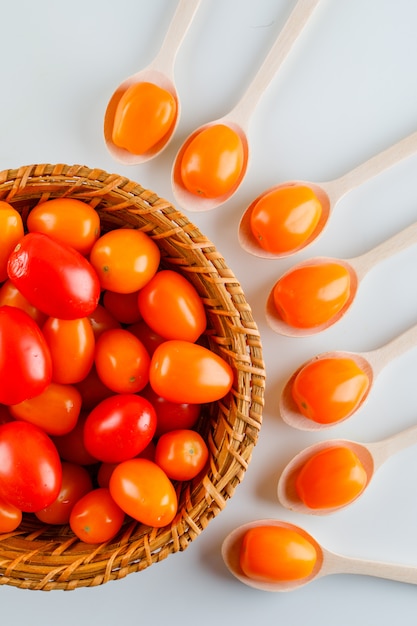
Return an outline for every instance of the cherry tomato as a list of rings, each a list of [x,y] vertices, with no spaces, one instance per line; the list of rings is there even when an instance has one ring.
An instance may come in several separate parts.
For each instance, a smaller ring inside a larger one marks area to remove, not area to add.
[[[82,406],[83,410],[89,411],[93,409],[98,403],[114,394],[114,392],[106,386],[98,376],[95,366],[93,365],[86,377],[78,383],[74,384],[81,395],[82,401]]]
[[[200,404],[215,401],[225,396],[230,390],[233,383],[233,372],[229,364],[217,354],[201,345],[179,340],[168,340],[159,346],[155,351],[151,359],[150,376],[150,384],[156,393],[173,402]]]
[[[164,434],[158,439],[156,446],[155,461],[165,472],[170,479],[182,481],[190,480],[196,476],[205,466],[209,456],[208,447],[201,435],[195,431],[188,429],[177,429]]]
[[[87,316],[96,308],[100,295],[100,283],[94,270],[86,258],[73,248],[43,233],[28,233],[19,242],[9,257],[8,266],[8,276],[19,290],[34,306],[50,316],[62,319],[74,319]]]
[[[89,413],[82,411],[74,428],[67,434],[59,436],[52,436],[52,439],[60,455],[61,459],[76,464],[90,466],[97,464],[98,460],[88,452],[84,444],[84,426]]]
[[[126,293],[128,294],[119,293],[108,290],[103,293],[103,305],[111,314],[118,321],[123,324],[132,324],[141,320],[141,316],[138,305],[138,292]]]
[[[4,201],[0,201],[0,282],[4,281],[8,278],[7,269],[8,257],[20,240],[24,235],[24,229],[21,214],[8,203]]]
[[[308,459],[297,474],[295,485],[298,496],[306,506],[312,509],[324,509],[342,506],[351,502],[359,496],[367,484],[367,473],[358,456],[348,447],[341,445],[336,445],[321,450]]]
[[[88,317],[92,326],[95,339],[97,340],[100,335],[106,330],[115,328],[119,328],[122,326],[107,309],[99,303],[95,309]]]
[[[89,413],[84,426],[84,444],[88,452],[97,459],[106,462],[120,462],[134,457],[144,450],[153,438],[156,427],[156,414],[151,404],[144,398],[135,394],[117,394],[104,400]]]
[[[319,326],[329,321],[342,310],[350,295],[350,275],[347,269],[339,263],[323,262],[318,264],[306,265],[294,269],[285,274],[277,283],[273,290],[273,298],[276,309],[284,321],[291,326],[302,328],[310,328]]]
[[[8,502],[23,512],[35,512],[51,504],[57,497],[61,486],[62,474],[61,462],[56,448],[49,436],[40,428],[27,422],[19,421],[13,421],[0,426],[0,497]]]
[[[68,523],[72,509],[77,501],[93,489],[92,480],[90,474],[85,467],[75,464],[63,461],[62,464],[62,479],[60,491],[56,499],[48,506],[34,513],[39,520],[49,524],[59,525]]]
[[[292,396],[300,412],[308,418],[317,423],[330,424],[344,419],[353,413],[362,401],[369,388],[369,377],[358,365],[353,358],[344,358],[330,357],[315,360],[303,367],[295,377],[292,387]]]
[[[142,390],[147,384],[149,380],[150,357],[145,347],[139,339],[127,330],[122,328],[105,331],[97,340],[95,352],[95,365],[98,376],[107,387],[117,393],[136,393]]]
[[[10,279],[7,279],[0,288],[0,307],[5,305],[17,307],[23,310],[41,327],[46,320],[48,316],[31,304],[20,292]]]
[[[82,400],[79,392],[74,386],[51,383],[42,393],[33,398],[24,401],[18,404],[10,406],[10,413],[14,418],[30,422],[38,426],[51,435],[61,435],[70,432],[76,424],[80,413]]]
[[[173,270],[161,270],[139,291],[138,304],[141,315],[150,328],[167,339],[180,339],[193,342],[197,340],[206,328],[207,322],[203,303],[196,289],[185,277]]]
[[[109,487],[110,479],[114,469],[119,463],[110,463],[104,462],[100,464],[97,473],[97,482],[100,487]],[[155,462],[155,453],[156,447],[153,441],[151,441],[142,452],[141,452],[134,458],[144,458]]]
[[[148,282],[157,271],[160,260],[160,252],[158,246],[146,233],[133,229],[117,229],[108,232],[101,236],[93,246],[90,256],[90,260],[98,275],[102,288],[120,293],[131,293],[139,290]]]
[[[295,184],[277,188],[263,195],[254,204],[250,217],[250,224],[252,232],[261,247],[267,251],[277,254],[294,251],[306,242],[314,231],[321,217],[322,207],[317,197],[311,188],[303,185]]]
[[[155,392],[149,384],[140,394],[150,401],[154,408],[157,416],[157,424],[155,433],[155,437],[159,437],[166,432],[178,429],[190,429],[196,424],[201,413],[201,404],[180,403],[172,402],[155,393]]]
[[[0,314],[0,402],[7,405],[16,404],[40,394],[51,382],[52,372],[51,356],[47,344],[41,331],[32,318],[24,311],[14,307],[1,306]]]
[[[22,520],[22,512],[17,508],[0,497],[0,533],[7,533],[12,532],[17,529],[20,524]]]
[[[163,470],[155,462],[142,458],[135,458],[120,463],[114,470],[111,476],[109,488],[113,498],[128,515],[144,524],[159,528],[167,525],[172,522],[177,512],[178,504],[177,496],[172,483]]]
[[[149,355],[151,356],[157,347],[166,340],[166,339],[157,333],[152,329],[148,325],[143,320],[127,326],[127,329],[139,339],[140,339],[143,344],[147,350]]]
[[[82,497],[76,502],[71,511],[69,522],[71,529],[78,538],[82,541],[89,544],[97,544],[106,542],[112,539],[120,530],[123,524],[125,518],[125,514],[115,502],[111,496],[109,490],[105,488],[98,488],[91,491]]]
[[[124,92],[118,103],[115,114],[112,136],[113,143],[133,154],[140,155],[145,153],[158,144],[170,131],[176,119],[177,106],[175,98],[170,92],[153,83],[147,82],[140,82],[132,85]]]
[[[318,556],[315,546],[305,537],[297,531],[285,526],[270,526],[266,525],[249,529],[244,535],[240,552],[240,566],[244,574],[253,580],[269,582],[301,580],[308,577],[312,573],[317,561]]]
[[[41,203],[34,207],[29,214],[27,220],[27,227],[30,232],[41,232],[52,236],[56,239],[74,248],[84,255],[88,254],[100,234],[100,218],[94,208],[85,202],[71,198],[55,198]]]
[[[93,330],[89,319],[85,317],[73,320],[65,320],[49,317],[43,326],[42,331],[49,348],[51,354],[53,370],[52,375],[53,382],[64,384],[74,384],[84,379],[91,369],[94,362],[95,342]]]
[[[187,146],[181,160],[180,174],[184,187],[191,193],[208,198],[217,198],[233,190],[241,177],[244,164],[244,147],[238,133],[228,126],[223,124],[211,125],[197,133]]]

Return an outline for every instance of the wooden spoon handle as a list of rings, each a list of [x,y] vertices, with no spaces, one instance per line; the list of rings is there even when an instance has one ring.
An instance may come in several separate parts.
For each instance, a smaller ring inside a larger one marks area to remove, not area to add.
[[[376,377],[386,365],[391,362],[417,345],[417,323],[384,345],[374,350],[362,354],[362,356],[372,364],[374,375]]]
[[[417,584],[417,567],[353,558],[333,553],[323,549],[323,564],[319,575],[336,574],[352,574],[376,577],[401,582],[412,584]]]
[[[201,0],[179,0],[177,7],[160,49],[157,55],[154,59],[150,67],[154,70],[166,74],[172,78],[175,59],[180,46],[192,22],[196,12],[200,4]]]
[[[389,458],[405,449],[417,444],[417,424],[411,427],[384,439],[378,442],[371,443],[366,446],[369,452],[371,452],[374,462],[374,472]]]

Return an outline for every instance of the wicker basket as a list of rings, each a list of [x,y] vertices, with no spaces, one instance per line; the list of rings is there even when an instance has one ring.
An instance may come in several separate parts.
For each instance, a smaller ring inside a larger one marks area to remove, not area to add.
[[[0,583],[28,589],[47,590],[57,589],[68,590],[88,586],[96,586],[141,570],[165,558],[172,553],[185,550],[223,508],[244,476],[261,427],[265,379],[265,374],[259,332],[239,283],[213,244],[183,215],[168,202],[124,177],[79,165],[41,164],[0,172],[0,199],[10,202],[21,213],[24,222],[30,210],[40,201],[65,196],[89,202],[100,215],[103,232],[120,227],[139,228],[151,236],[161,250],[162,265],[182,272],[197,289],[204,302],[208,319],[207,340],[211,349],[223,356],[231,365],[235,374],[235,382],[231,393],[221,401],[212,404],[198,426],[209,445],[210,455],[209,470],[197,481],[179,485],[179,514],[168,527],[154,529],[129,520],[115,539],[102,545],[88,545],[75,538],[68,526],[49,526],[41,523],[35,516],[25,515],[21,526],[13,533],[0,535]]]

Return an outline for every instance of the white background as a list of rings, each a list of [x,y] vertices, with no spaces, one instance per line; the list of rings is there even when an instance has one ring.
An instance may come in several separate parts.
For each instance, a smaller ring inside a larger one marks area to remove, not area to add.
[[[267,391],[263,426],[247,475],[226,508],[187,550],[141,572],[97,588],[45,593],[0,586],[1,622],[7,624],[57,625],[178,624],[185,626],[221,624],[351,625],[383,625],[415,623],[417,591],[414,586],[371,578],[340,575],[323,578],[293,593],[275,594],[253,590],[234,580],[225,568],[220,555],[221,541],[237,525],[257,518],[272,517],[300,524],[328,548],[347,555],[417,565],[417,454],[412,448],[395,456],[380,469],[364,495],[350,507],[328,517],[301,516],[281,508],[275,497],[278,475],[292,455],[314,441],[330,437],[346,437],[363,441],[377,440],[417,423],[417,350],[411,350],[382,371],[364,408],[354,417],[329,431],[303,434],[282,423],[277,408],[281,386],[296,366],[321,351],[335,349],[362,351],[374,349],[417,322],[417,245],[374,268],[366,277],[351,310],[340,323],[324,333],[305,339],[282,338],[269,330],[264,321],[264,301],[276,278],[296,261],[320,254],[350,257],[363,253],[417,218],[416,157],[408,159],[344,197],[324,234],[309,250],[279,262],[255,259],[239,248],[236,229],[242,212],[257,195],[271,186],[289,179],[324,181],[339,176],[417,128],[417,3],[413,0],[323,0],[254,113],[250,128],[252,159],[247,176],[237,194],[225,205],[209,213],[187,215],[213,240],[241,282],[262,334],[267,372]],[[158,159],[140,166],[122,167],[107,154],[102,135],[102,122],[107,100],[120,81],[148,64],[159,49],[176,5],[173,0],[22,0],[3,3],[1,15],[0,170],[32,163],[80,163],[123,174],[172,201],[170,173],[174,156],[188,134],[201,124],[227,113],[242,95],[294,5],[293,0],[204,0],[176,60],[176,77],[182,105],[181,123],[170,147]]]

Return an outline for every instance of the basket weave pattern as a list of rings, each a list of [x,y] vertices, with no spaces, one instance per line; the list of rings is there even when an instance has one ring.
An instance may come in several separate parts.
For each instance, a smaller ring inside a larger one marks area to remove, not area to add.
[[[210,454],[209,468],[204,476],[178,486],[179,505],[178,514],[170,526],[160,529],[151,528],[130,520],[111,542],[95,546],[85,544],[74,537],[68,526],[46,526],[34,516],[26,515],[20,527],[12,533],[0,535],[0,583],[28,589],[47,590],[57,589],[70,590],[79,587],[99,585],[143,569],[175,552],[182,551],[206,528],[208,524],[225,506],[244,476],[261,428],[265,380],[265,373],[259,332],[239,283],[213,244],[183,215],[172,204],[124,177],[79,165],[38,164],[0,172],[0,199],[11,203],[21,214],[25,223],[29,211],[40,202],[57,197],[77,198],[92,205],[101,217],[102,232],[123,227],[136,228],[146,232],[158,245],[161,251],[161,265],[182,272],[196,288],[204,303],[208,319],[207,340],[210,348],[227,360],[234,370],[235,380],[231,393],[220,401],[212,404],[200,421],[199,429],[208,443]]]

